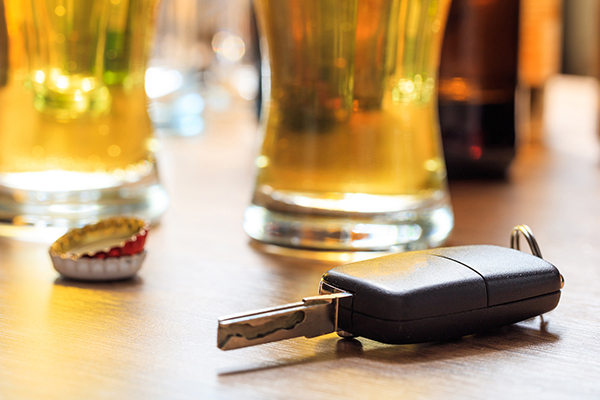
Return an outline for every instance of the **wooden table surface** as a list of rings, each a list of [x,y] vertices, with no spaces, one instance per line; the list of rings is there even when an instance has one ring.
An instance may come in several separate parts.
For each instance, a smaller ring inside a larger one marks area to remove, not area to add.
[[[0,239],[0,399],[93,399],[97,398],[186,399],[231,398],[326,399],[349,398],[365,399],[398,398],[423,399],[600,398],[600,171],[593,82],[566,78],[559,82],[549,104],[549,130],[545,145],[522,146],[507,182],[453,182],[450,189],[457,223],[449,245],[478,244],[508,245],[510,229],[518,223],[530,224],[546,259],[559,267],[566,281],[559,307],[544,316],[491,332],[446,343],[398,346],[386,345],[363,339],[343,341],[333,334],[314,339],[302,338],[227,352],[216,349],[216,329],[218,316],[300,300],[304,296],[316,294],[321,274],[336,264],[302,260],[264,254],[251,247],[241,227],[244,209],[250,200],[255,125],[248,111],[211,118],[207,134],[201,138],[164,140],[160,157],[162,178],[171,196],[171,205],[161,225],[149,235],[148,257],[138,277],[130,281],[102,284],[79,283],[61,279],[52,268],[45,244]]]

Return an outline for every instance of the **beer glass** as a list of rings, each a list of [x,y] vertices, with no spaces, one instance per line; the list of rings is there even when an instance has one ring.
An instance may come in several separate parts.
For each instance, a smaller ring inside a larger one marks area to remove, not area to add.
[[[46,227],[58,230],[82,225],[106,216],[119,214],[136,215],[155,221],[165,209],[168,201],[165,191],[159,183],[153,153],[157,146],[147,114],[144,86],[145,67],[156,9],[157,0],[0,0],[0,124],[0,235],[16,236],[33,232],[26,227]]]
[[[442,37],[450,0],[255,0],[265,62],[268,66],[263,68],[265,98],[261,124],[262,148],[256,160],[257,176],[252,202],[245,214],[244,230],[255,240],[278,245],[325,250],[409,250],[441,245],[453,228],[453,217],[446,184],[446,172],[441,148],[436,103],[436,83]]]

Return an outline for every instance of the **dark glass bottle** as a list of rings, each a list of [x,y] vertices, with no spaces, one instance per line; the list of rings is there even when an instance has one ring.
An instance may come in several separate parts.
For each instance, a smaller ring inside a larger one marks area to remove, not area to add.
[[[515,154],[515,97],[518,75],[519,13],[520,0],[453,0],[447,24],[441,59],[439,83],[439,115],[444,150],[449,178],[503,178]]]

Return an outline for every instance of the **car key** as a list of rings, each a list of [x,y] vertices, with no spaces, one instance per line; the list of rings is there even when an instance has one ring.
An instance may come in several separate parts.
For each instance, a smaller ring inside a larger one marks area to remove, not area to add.
[[[514,228],[511,237],[511,248],[487,245],[461,246],[395,254],[347,264],[324,273],[319,286],[320,296],[308,297],[301,302],[219,319],[217,340],[219,349],[228,350],[302,336],[309,338],[338,331],[341,336],[359,336],[390,344],[405,344],[446,340],[480,332],[521,321],[550,311],[557,306],[564,281],[556,267],[541,258],[539,247],[529,228],[523,224]],[[531,248],[533,255],[519,251],[519,233],[523,233]]]

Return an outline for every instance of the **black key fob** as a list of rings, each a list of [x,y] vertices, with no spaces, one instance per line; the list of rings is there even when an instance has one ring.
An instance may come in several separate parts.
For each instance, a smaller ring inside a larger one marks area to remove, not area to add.
[[[563,279],[555,266],[540,258],[514,249],[485,245],[477,245],[437,249],[393,255],[347,264],[330,270],[321,278],[321,293],[347,292],[354,295],[339,300],[337,326],[339,330],[385,343],[402,344],[446,340],[510,324],[545,313],[555,308],[559,301]]]

